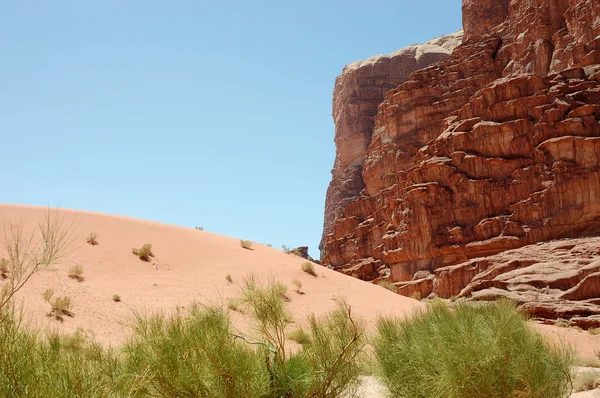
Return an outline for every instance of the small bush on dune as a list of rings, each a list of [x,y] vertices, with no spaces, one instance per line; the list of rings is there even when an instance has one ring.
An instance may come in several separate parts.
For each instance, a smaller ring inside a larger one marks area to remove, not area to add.
[[[70,268],[68,274],[69,278],[76,280],[79,282],[83,282],[85,279],[83,276],[83,267],[80,265],[75,265]]]
[[[121,299],[120,295],[116,294],[115,293],[112,297],[112,300],[115,302],[120,302],[121,300]]]
[[[93,246],[98,245],[97,237],[96,233],[92,232],[91,232],[86,239],[87,243]]]
[[[149,262],[154,255],[152,251],[152,244],[144,244],[140,249],[134,248],[132,249],[132,253],[137,256],[138,256],[140,260],[147,262]]]
[[[406,321],[390,318],[380,319],[377,326],[378,334],[374,342],[380,377],[394,397],[469,398],[484,397],[497,398],[564,398],[569,391],[569,369],[572,359],[569,351],[546,345],[542,337],[534,331],[511,303],[501,302],[478,307],[460,303],[453,312],[445,304],[435,302],[428,311],[423,311]]]
[[[248,240],[240,240],[240,246],[245,249],[249,250],[253,250],[252,247],[252,242]]]
[[[310,262],[305,262],[301,264],[301,270],[315,277],[317,277],[317,274],[315,270],[314,264]]]
[[[300,295],[304,295],[305,293],[301,290],[303,285],[301,281],[297,279],[295,279],[292,281],[295,286],[296,286],[296,293]]]
[[[46,302],[51,305],[51,310],[47,315],[61,321],[64,319],[63,316],[73,317],[73,313],[70,311],[71,305],[71,300],[69,296],[54,297],[54,293],[53,289],[46,289],[42,295],[42,296]]]
[[[225,278],[227,282],[231,284],[232,282],[233,284],[233,282],[232,278],[230,274],[226,275],[226,278]]]

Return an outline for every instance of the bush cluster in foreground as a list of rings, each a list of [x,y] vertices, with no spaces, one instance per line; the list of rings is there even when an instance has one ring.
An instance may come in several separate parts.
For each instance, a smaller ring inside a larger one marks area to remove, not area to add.
[[[409,320],[385,318],[379,320],[377,333],[374,343],[377,362],[382,380],[394,397],[467,398],[487,397],[492,398],[565,398],[571,390],[569,371],[572,360],[570,351],[560,347],[550,347],[515,308],[514,304],[506,301],[500,302],[476,306],[472,304],[460,304],[452,311],[446,304],[436,302],[426,311],[422,311]]]

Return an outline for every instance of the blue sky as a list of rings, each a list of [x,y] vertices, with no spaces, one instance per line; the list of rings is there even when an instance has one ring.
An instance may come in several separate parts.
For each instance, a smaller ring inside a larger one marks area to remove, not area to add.
[[[460,0],[378,1],[224,1],[82,0],[31,1],[0,1],[0,175],[2,182],[2,203],[57,206],[123,215],[190,227],[201,226],[212,232],[279,246],[309,245],[315,257],[322,230],[324,199],[335,154],[331,102],[334,80],[346,64],[455,31],[461,27]]]

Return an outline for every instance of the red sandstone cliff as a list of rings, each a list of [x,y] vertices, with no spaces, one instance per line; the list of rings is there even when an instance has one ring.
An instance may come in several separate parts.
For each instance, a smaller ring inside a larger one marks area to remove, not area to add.
[[[337,141],[337,159],[361,157],[363,190],[352,194],[326,230],[322,245],[322,262],[369,281],[387,275],[395,282],[410,281],[418,271],[429,271],[538,242],[600,233],[600,0],[463,0],[464,42],[442,61],[413,73],[408,80],[386,94],[378,109],[371,135],[362,134],[361,148],[368,147],[364,155],[358,155]],[[334,179],[345,166],[333,171]],[[365,130],[370,124],[365,119],[362,124]],[[336,130],[343,128],[336,118]]]
[[[333,116],[336,127],[335,137],[336,147],[336,155],[331,182],[328,189],[326,199],[323,236],[331,233],[334,223],[347,205],[355,200],[365,186],[362,176],[362,168],[374,127],[374,119],[380,104],[384,99],[387,91],[408,80],[411,73],[448,57],[454,48],[459,45],[462,39],[462,31],[434,39],[422,45],[413,45],[397,51],[387,56],[381,55],[370,58],[364,61],[358,61],[346,66],[341,75],[337,77],[333,94]]]

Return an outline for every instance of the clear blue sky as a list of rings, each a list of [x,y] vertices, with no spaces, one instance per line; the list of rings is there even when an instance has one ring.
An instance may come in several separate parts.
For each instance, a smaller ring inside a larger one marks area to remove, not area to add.
[[[331,103],[334,80],[345,64],[453,32],[461,27],[460,0],[379,1],[266,1],[40,0],[0,1],[0,172],[3,203],[57,206],[130,216],[190,227],[201,226],[212,232],[279,246],[309,245],[312,256],[317,256],[322,227],[324,200],[335,153]]]

